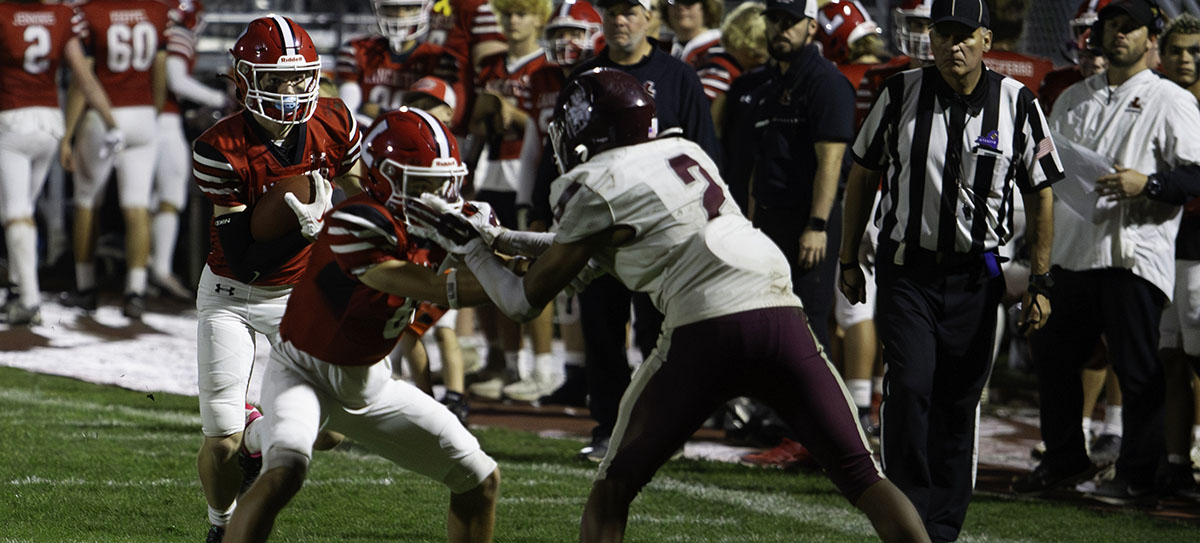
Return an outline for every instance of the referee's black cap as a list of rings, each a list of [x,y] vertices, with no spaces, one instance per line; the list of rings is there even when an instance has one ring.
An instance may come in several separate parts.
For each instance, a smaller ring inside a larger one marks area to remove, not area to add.
[[[930,10],[932,24],[937,25],[944,22],[952,22],[961,24],[973,29],[981,27],[990,28],[990,18],[988,8],[983,0],[934,0]]]

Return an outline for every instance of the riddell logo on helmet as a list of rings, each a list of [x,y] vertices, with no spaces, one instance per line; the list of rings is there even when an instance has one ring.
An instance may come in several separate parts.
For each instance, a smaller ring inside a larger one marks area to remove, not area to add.
[[[278,58],[277,63],[281,64],[290,63],[306,63],[307,61],[304,56],[300,55],[292,55],[288,56],[282,56]]]
[[[457,161],[452,158],[434,158],[432,165],[434,167],[453,167],[457,166]]]

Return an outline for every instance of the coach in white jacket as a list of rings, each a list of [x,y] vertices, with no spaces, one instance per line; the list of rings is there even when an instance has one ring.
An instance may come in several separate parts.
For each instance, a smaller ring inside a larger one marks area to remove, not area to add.
[[[1084,446],[1079,407],[1082,401],[1079,371],[1102,333],[1106,337],[1109,357],[1119,378],[1124,400],[1124,434],[1115,479],[1100,486],[1091,496],[1100,501],[1123,504],[1152,496],[1156,466],[1164,453],[1163,367],[1156,354],[1162,310],[1172,294],[1175,278],[1174,245],[1182,210],[1171,196],[1187,178],[1195,176],[1200,159],[1200,114],[1195,97],[1147,68],[1146,53],[1163,28],[1161,14],[1145,0],[1118,0],[1102,10],[1094,32],[1109,63],[1109,70],[1073,85],[1057,100],[1049,124],[1067,140],[1094,151],[1112,163],[1116,173],[1099,177],[1095,191],[1116,205],[1098,204],[1094,214],[1073,212],[1061,197],[1055,203],[1054,284],[1050,291],[1056,315],[1044,329],[1032,335],[1031,345],[1041,393],[1041,429],[1048,451],[1035,471],[1013,485],[1017,492],[1031,494],[1075,482],[1095,473]]]

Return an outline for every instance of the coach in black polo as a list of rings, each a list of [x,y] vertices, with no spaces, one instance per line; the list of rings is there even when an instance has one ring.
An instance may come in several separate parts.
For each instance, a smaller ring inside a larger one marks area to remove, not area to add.
[[[841,205],[836,200],[845,151],[854,136],[854,89],[847,79],[822,55],[818,46],[812,43],[816,33],[817,0],[768,0],[764,12],[770,64],[736,81],[730,91],[734,129],[729,132],[750,136],[725,143],[731,151],[730,166],[754,171],[751,183],[754,207],[750,215],[754,224],[770,237],[790,261],[794,291],[801,298],[812,329],[825,349],[830,349],[828,324],[836,287],[836,264],[832,254],[838,246],[841,223]],[[731,179],[742,177],[741,172],[730,172]]]
[[[991,365],[997,306],[1005,287],[995,249],[1011,239],[1014,188],[1024,197],[1031,253],[1030,291],[1025,295],[1020,325],[1039,329],[1050,316],[1050,301],[1046,296],[1053,231],[1053,197],[1049,185],[1064,175],[1043,115],[1032,92],[1014,80],[984,68],[981,57],[991,47],[988,12],[983,0],[935,0],[931,9],[933,66],[902,72],[886,82],[860,130],[852,151],[855,162],[847,187],[840,288],[852,302],[863,300],[864,290],[857,246],[872,208],[873,190],[883,174],[883,192],[875,219],[880,227],[876,262],[878,290],[877,323],[886,367],[882,413],[882,457],[885,474],[905,492],[923,517],[933,542],[957,540],[972,493],[976,411]]]

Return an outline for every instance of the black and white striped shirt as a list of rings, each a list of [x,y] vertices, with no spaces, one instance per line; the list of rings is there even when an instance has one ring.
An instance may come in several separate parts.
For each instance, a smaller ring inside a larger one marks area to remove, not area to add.
[[[1016,80],[985,69],[974,91],[968,96],[956,95],[934,66],[902,72],[886,81],[860,130],[852,152],[857,163],[872,170],[886,170],[876,222],[880,229],[880,243],[890,240],[900,245],[895,262],[902,265],[906,248],[916,247],[941,254],[981,253],[1004,244],[1013,236],[1013,187],[1026,193],[1042,189],[1065,176],[1038,102],[1032,92]]]

